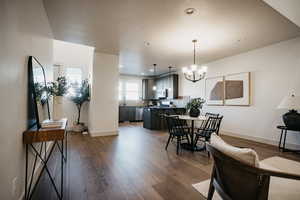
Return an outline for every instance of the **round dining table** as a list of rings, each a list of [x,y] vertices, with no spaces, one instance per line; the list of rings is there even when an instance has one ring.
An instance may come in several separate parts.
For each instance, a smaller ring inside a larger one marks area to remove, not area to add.
[[[186,149],[191,150],[193,153],[196,149],[196,151],[201,151],[205,149],[203,148],[198,148],[196,144],[194,144],[195,134],[195,130],[194,132],[195,126],[195,121],[203,121],[201,122],[208,120],[208,117],[201,115],[198,117],[192,117],[188,115],[173,115],[176,116],[180,119],[188,121],[192,122],[191,123],[191,131],[190,136],[191,142],[189,145],[188,143],[182,144],[182,147]]]

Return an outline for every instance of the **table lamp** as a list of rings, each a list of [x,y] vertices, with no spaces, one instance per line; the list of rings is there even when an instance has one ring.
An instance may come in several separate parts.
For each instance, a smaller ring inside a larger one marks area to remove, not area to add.
[[[278,109],[287,109],[290,111],[288,112],[282,116],[285,125],[288,129],[295,130],[300,130],[300,114],[296,111],[300,109],[300,96],[295,96],[293,93],[293,95],[285,97],[281,102],[278,107]]]

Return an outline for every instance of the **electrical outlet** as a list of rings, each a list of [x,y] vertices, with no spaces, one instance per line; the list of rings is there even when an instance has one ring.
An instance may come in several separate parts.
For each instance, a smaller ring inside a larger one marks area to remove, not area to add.
[[[19,178],[15,177],[12,182],[12,189],[11,193],[12,191],[12,195],[14,198],[17,194],[16,195],[17,191],[17,183],[18,179]]]

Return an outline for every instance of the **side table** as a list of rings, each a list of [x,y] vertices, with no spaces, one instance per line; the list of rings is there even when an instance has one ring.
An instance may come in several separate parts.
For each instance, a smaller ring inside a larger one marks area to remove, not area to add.
[[[277,126],[277,128],[281,130],[281,132],[279,144],[278,146],[279,150],[282,150],[282,152],[293,152],[300,153],[300,148],[299,150],[293,149],[289,149],[285,147],[286,145],[286,139],[288,131],[299,131],[300,133],[300,130],[294,130],[287,128],[289,127],[283,126],[279,125],[281,126]]]
[[[67,133],[66,129],[67,125],[67,119],[61,119],[62,124],[61,127],[55,128],[39,128],[41,129],[33,128],[28,130],[23,133],[23,142],[26,146],[26,152],[25,175],[25,200],[31,200],[42,175],[45,170],[59,200],[63,200],[63,183],[64,175],[63,171],[64,164],[67,160]],[[49,169],[47,165],[49,160],[53,154],[53,151],[56,146],[61,154],[61,158],[60,191],[55,183],[54,178]],[[29,160],[28,156],[29,152],[29,148],[33,155],[33,165],[31,171],[29,171]],[[34,175],[37,170],[38,166],[38,161],[39,159],[42,167],[37,179],[35,183],[34,179]],[[54,141],[50,149],[49,153],[47,153],[47,142],[51,142],[49,141]],[[36,144],[40,144],[38,148]]]

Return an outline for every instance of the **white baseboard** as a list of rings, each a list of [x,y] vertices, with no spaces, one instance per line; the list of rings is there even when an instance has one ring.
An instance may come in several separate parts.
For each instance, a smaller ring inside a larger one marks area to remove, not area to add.
[[[89,131],[90,136],[92,137],[107,136],[117,136],[118,134],[118,130],[114,130],[116,131]]]
[[[263,138],[259,137],[252,136],[239,134],[226,131],[221,131],[220,133],[221,135],[225,135],[235,137],[249,140],[262,143],[267,144],[274,146],[278,146],[279,141],[276,141]],[[300,145],[296,144],[286,143],[286,148],[296,149],[300,149]]]
[[[42,169],[41,161],[38,159],[36,167],[36,170],[33,176],[36,177],[39,175]],[[19,198],[17,199],[19,200],[23,200],[25,197],[25,190],[23,187],[22,192]],[[50,145],[49,144],[46,150],[47,154],[48,154],[51,148],[54,144],[54,142],[51,142]],[[34,186],[36,184],[37,178],[33,179],[32,185]]]

